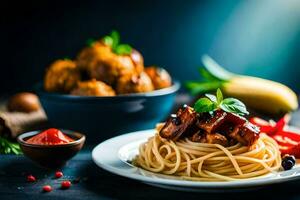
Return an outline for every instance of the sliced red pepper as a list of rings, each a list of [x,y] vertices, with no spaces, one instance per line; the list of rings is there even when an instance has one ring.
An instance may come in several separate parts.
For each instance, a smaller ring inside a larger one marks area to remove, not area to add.
[[[256,125],[261,126],[269,126],[270,125],[268,121],[265,120],[258,117],[253,117],[249,119],[250,122]]]
[[[260,127],[261,132],[267,133],[269,135],[277,134],[278,131],[282,131],[287,124],[288,124],[290,117],[288,114],[283,117],[274,125],[273,125],[267,121],[260,118],[256,117],[251,118],[249,121],[255,125],[258,125],[256,126]]]
[[[293,155],[297,158],[300,158],[300,133],[288,131],[284,130],[289,121],[290,117],[289,115],[286,115],[282,118],[274,125],[262,119],[255,117],[250,119],[250,122],[260,127],[261,132],[263,132],[267,134],[273,138],[278,144],[282,155],[287,154]]]
[[[294,141],[299,142],[300,142],[300,137],[299,133],[292,132],[288,131],[285,131],[281,130],[283,131],[279,131],[274,135],[278,135],[283,136],[289,138]]]
[[[280,131],[283,131],[284,128],[288,123],[290,119],[290,116],[287,114],[279,120],[276,124],[272,131],[267,134],[273,135],[271,134],[277,134],[279,130]]]
[[[279,148],[281,152],[282,155],[289,154],[289,155],[293,155],[297,158],[300,158],[300,144],[297,145],[289,147],[285,146],[279,146]]]
[[[279,144],[277,145],[284,146],[288,147],[298,145],[298,142],[290,139],[290,138],[280,135],[275,135],[271,137],[275,140],[277,140],[275,141]]]
[[[253,124],[259,127],[260,127],[260,131],[268,134],[269,133],[274,129],[274,126],[273,126],[267,121],[257,117],[254,117],[249,120],[252,124]]]

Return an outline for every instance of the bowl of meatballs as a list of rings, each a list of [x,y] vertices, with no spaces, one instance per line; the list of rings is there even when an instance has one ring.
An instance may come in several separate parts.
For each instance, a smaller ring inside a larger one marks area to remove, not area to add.
[[[36,90],[49,121],[53,126],[66,129],[70,129],[86,133],[89,137],[86,139],[91,143],[100,141],[122,133],[123,132],[152,128],[156,123],[163,120],[170,112],[173,106],[175,100],[175,96],[180,87],[180,83],[173,80],[168,72],[163,68],[156,66],[144,66],[144,59],[141,53],[127,44],[120,44],[119,34],[114,31],[109,35],[105,36],[100,39],[91,42],[79,52],[77,56],[74,60],[68,59],[60,59],[53,62],[47,67],[43,83],[39,83],[36,87]]]

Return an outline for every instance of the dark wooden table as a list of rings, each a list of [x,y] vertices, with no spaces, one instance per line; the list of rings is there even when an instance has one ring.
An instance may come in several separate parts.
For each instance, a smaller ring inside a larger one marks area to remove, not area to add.
[[[61,169],[64,173],[66,178],[72,180],[73,184],[71,188],[66,190],[59,189],[62,179],[53,179],[54,172],[39,167],[24,156],[4,155],[0,155],[0,200],[19,199],[97,199],[189,199],[195,199],[199,200],[210,199],[228,199],[232,200],[235,199],[244,200],[249,199],[253,200],[262,198],[270,200],[279,199],[300,199],[300,181],[293,181],[281,184],[267,186],[259,189],[244,192],[210,193],[203,193],[181,192],[157,188],[129,179],[114,175],[101,169],[94,164],[91,158],[91,151],[94,146],[87,146],[81,152],[68,162],[66,166]],[[292,124],[300,127],[300,112],[295,112],[292,118]],[[38,181],[34,183],[29,183],[25,180],[28,174],[32,174],[36,176]],[[53,191],[49,193],[42,193],[42,186],[47,184],[52,185]]]
[[[250,199],[254,199],[263,197],[267,199],[300,199],[300,181],[294,181],[287,183],[269,186],[255,190],[244,192],[214,193],[202,193],[182,192],[156,188],[139,182],[114,175],[99,168],[92,162],[90,148],[82,151],[70,161],[67,164],[62,170],[65,174],[66,178],[75,181],[70,189],[64,190],[60,189],[60,184],[62,179],[53,179],[54,171],[50,171],[39,167],[23,156],[3,155],[0,156],[0,200],[17,199],[105,199],[194,199],[232,199]],[[34,183],[27,183],[26,178],[27,174],[32,174],[36,176],[38,181]],[[42,193],[42,186],[47,184],[52,185],[54,191],[47,193]]]

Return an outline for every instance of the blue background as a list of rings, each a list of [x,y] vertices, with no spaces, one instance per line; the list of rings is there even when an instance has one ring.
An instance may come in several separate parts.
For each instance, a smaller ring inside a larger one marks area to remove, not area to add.
[[[173,76],[183,81],[198,78],[197,67],[201,66],[201,55],[207,53],[217,60],[221,65],[234,72],[244,74],[254,75],[282,82],[300,92],[300,81],[298,77],[300,73],[299,55],[300,49],[300,1],[294,0],[263,0],[241,1],[237,0],[215,1],[178,0],[174,1],[146,1],[130,0],[114,1],[47,1],[27,2],[9,1],[3,4],[1,16],[1,29],[2,46],[1,50],[3,75],[0,81],[0,87],[2,91],[24,90],[43,78],[45,67],[55,59],[67,57],[75,58],[76,54],[84,45],[88,38],[98,38],[116,28],[121,34],[122,41],[130,44],[143,53],[146,65],[154,64],[161,65],[170,71]]]

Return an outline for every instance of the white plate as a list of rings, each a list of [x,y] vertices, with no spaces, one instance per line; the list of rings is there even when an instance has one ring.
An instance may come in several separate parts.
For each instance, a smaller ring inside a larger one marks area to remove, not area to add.
[[[155,130],[144,130],[130,133],[115,137],[105,141],[95,147],[92,152],[92,157],[95,163],[100,167],[112,173],[125,177],[143,182],[147,184],[159,187],[178,190],[193,191],[225,191],[234,189],[239,190],[251,189],[277,183],[279,183],[300,178],[300,165],[298,164],[291,170],[271,173],[264,176],[249,180],[242,180],[227,182],[206,182],[183,180],[176,177],[154,173],[136,167],[127,162],[127,161],[132,159],[138,152],[139,145],[144,142],[150,137],[154,135]]]

